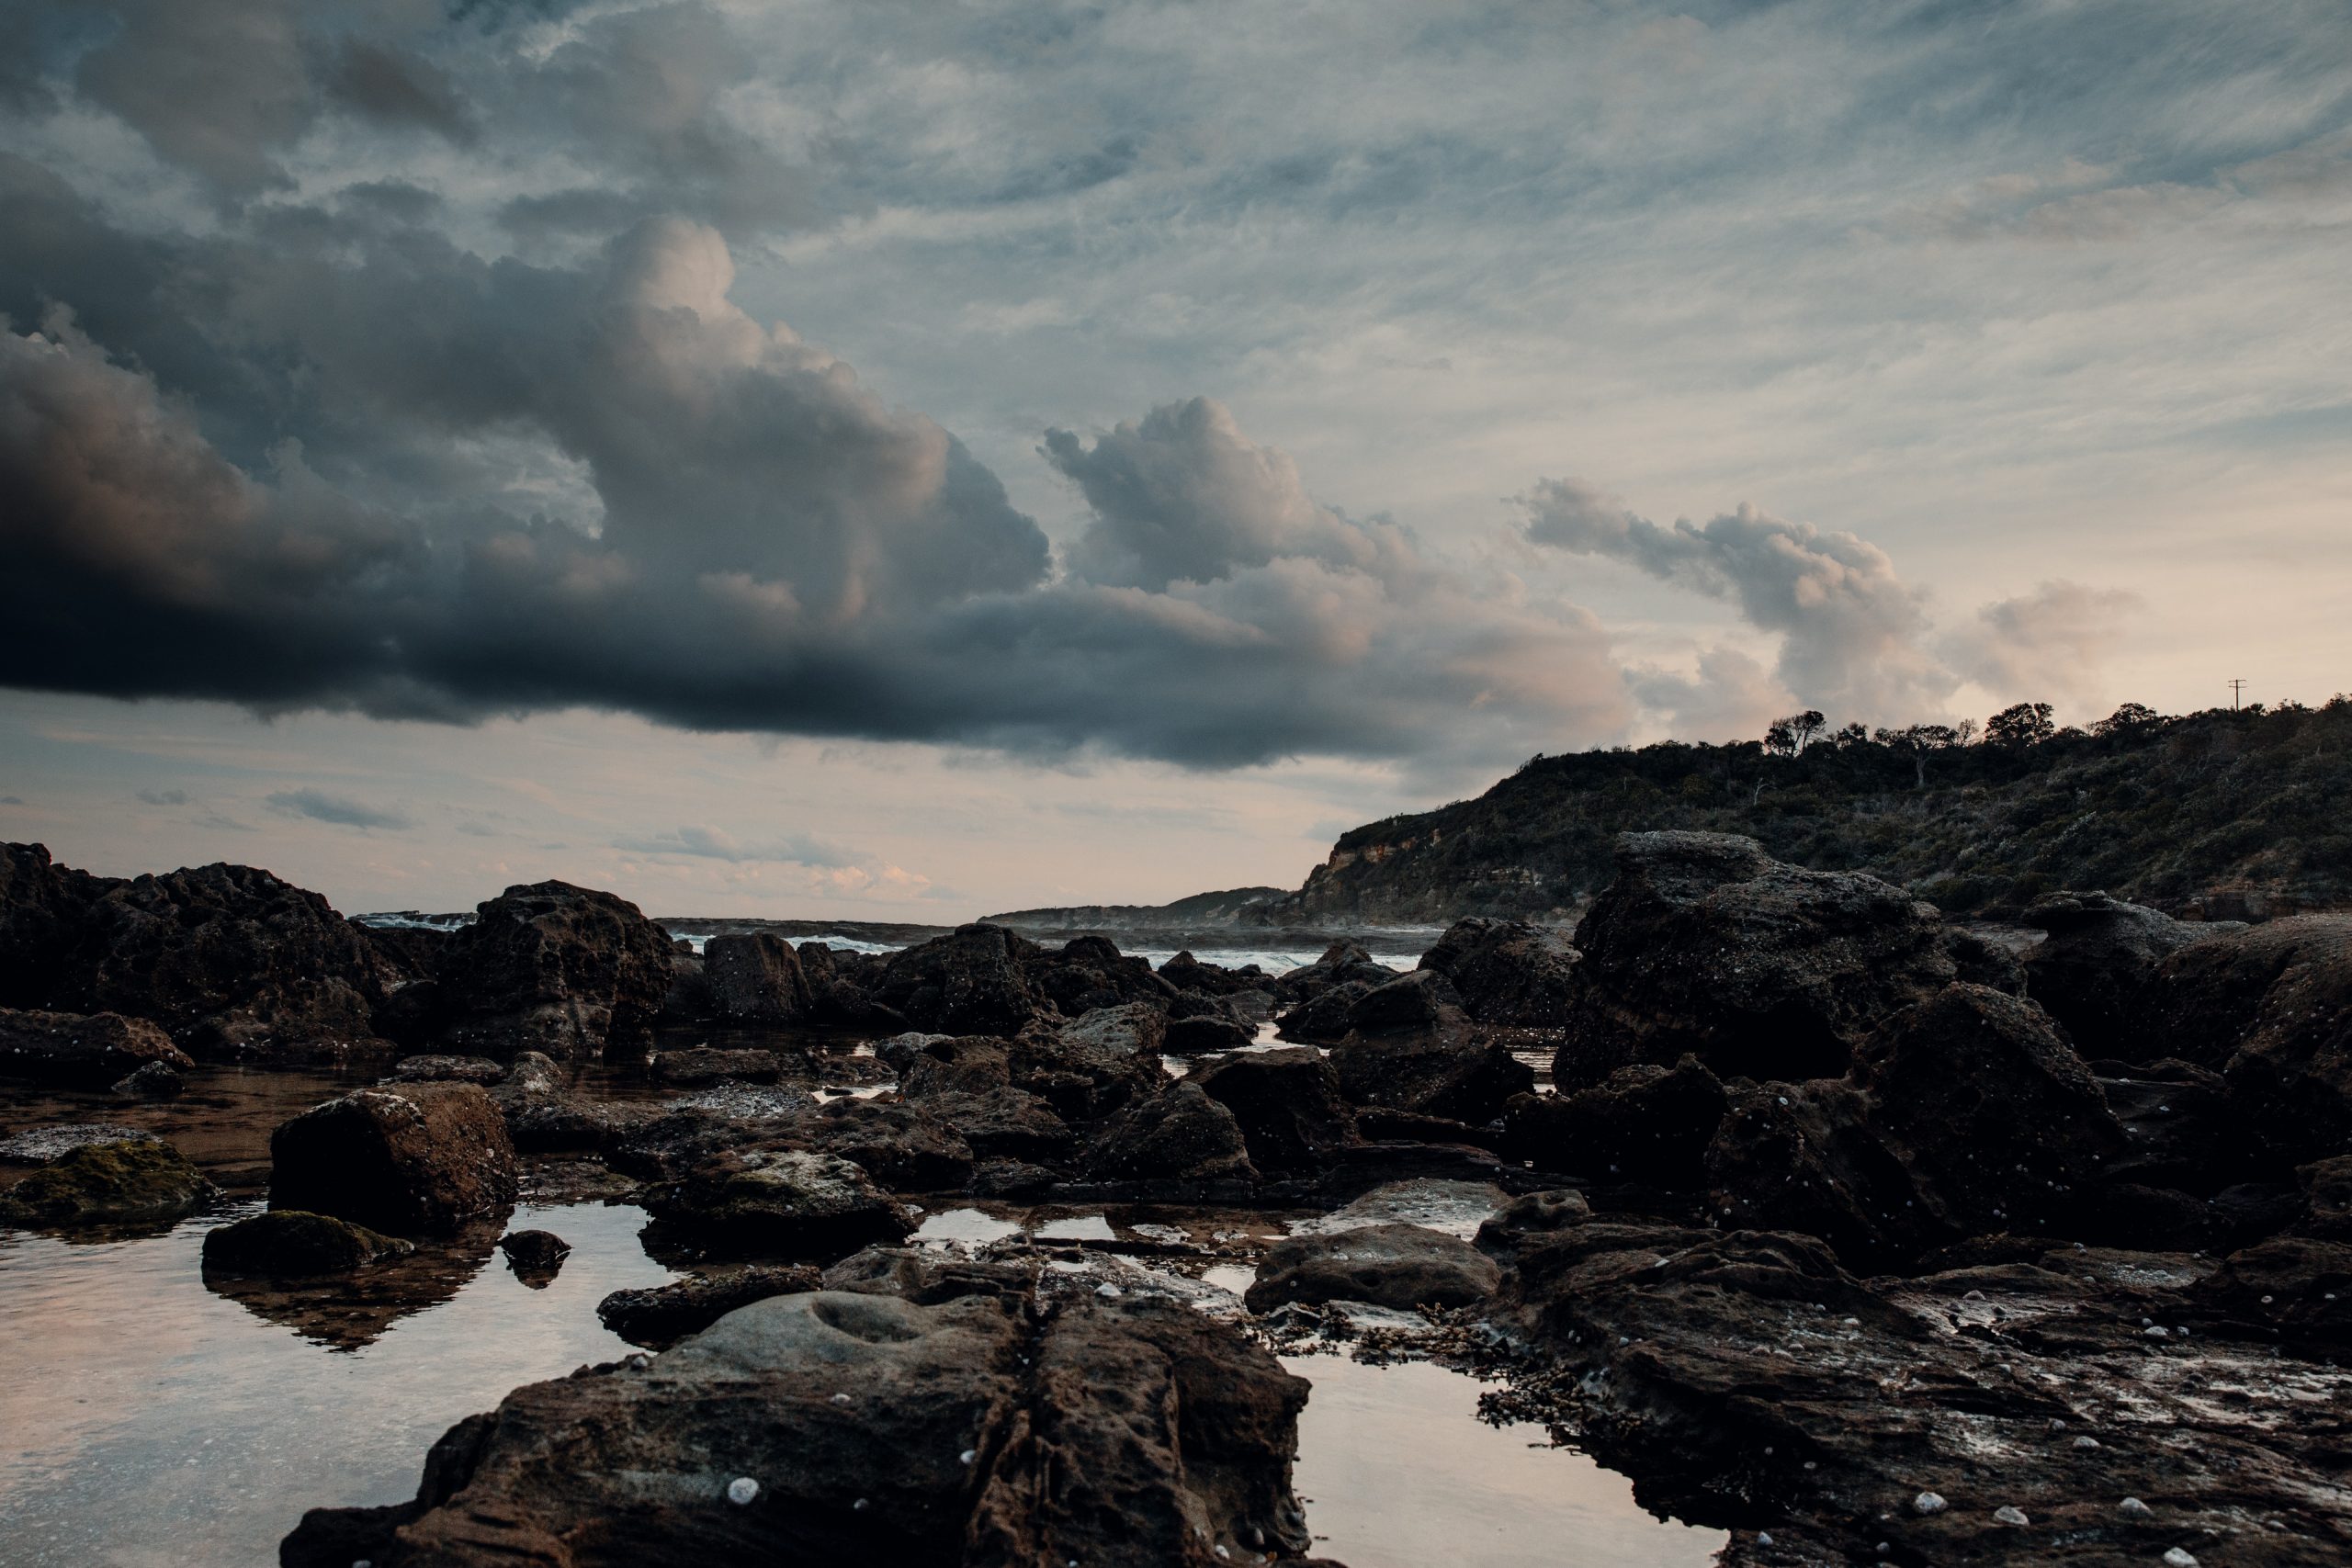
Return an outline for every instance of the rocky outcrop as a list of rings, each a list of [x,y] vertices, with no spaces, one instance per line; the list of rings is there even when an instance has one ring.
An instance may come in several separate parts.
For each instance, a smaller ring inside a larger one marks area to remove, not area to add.
[[[479,906],[476,919],[452,935],[437,972],[444,1039],[452,1051],[508,1060],[523,1051],[537,1051],[560,1059],[597,1055],[610,1039],[639,1036],[659,1014],[672,986],[672,939],[633,905],[613,895],[552,881],[514,886]]]
[[[0,1005],[86,1014],[112,1012],[155,1022],[198,1059],[231,1059],[374,1043],[373,1010],[399,972],[366,937],[318,897],[253,867],[218,864],[128,879],[102,878],[56,866],[38,844],[0,847]]]
[[[1295,1047],[1269,1051],[1236,1053],[1198,1062],[1184,1079],[1227,1108],[1240,1128],[1251,1164],[1263,1175],[1312,1172],[1329,1167],[1354,1139],[1352,1120],[1329,1062],[1310,1047]]]
[[[1674,1190],[1693,1190],[1704,1185],[1703,1158],[1724,1115],[1727,1100],[1722,1084],[1695,1055],[1685,1055],[1670,1068],[1645,1063],[1619,1068],[1600,1085],[1552,1096],[1524,1095],[1509,1104],[1502,1154],[1544,1171],[1579,1175],[1600,1184],[1632,1183]]]
[[[1471,1017],[1480,1021],[1543,1028],[1563,1023],[1575,995],[1579,953],[1566,932],[1554,927],[1475,917],[1454,922],[1421,957],[1419,968],[1445,976]]]
[[[760,1300],[661,1356],[515,1390],[493,1412],[461,1422],[434,1448],[417,1499],[391,1508],[312,1512],[281,1548],[288,1568],[345,1568],[361,1558],[386,1568],[548,1562],[584,1568],[712,1568],[786,1562],[996,1565],[1081,1562],[1092,1568],[1207,1568],[1306,1551],[1310,1541],[1287,1474],[1306,1385],[1242,1337],[1179,1304],[1077,1294],[1049,1302],[994,1280],[997,1290],[922,1305],[896,1295],[831,1291]]]
[[[1182,1080],[1122,1110],[1097,1132],[1087,1156],[1086,1172],[1094,1180],[1249,1181],[1256,1177],[1240,1125],[1231,1111],[1196,1083]]]
[[[385,1258],[409,1256],[414,1249],[413,1244],[343,1219],[300,1210],[277,1209],[243,1218],[207,1232],[202,1251],[202,1265],[208,1275],[305,1278],[349,1274]]]
[[[158,1024],[113,1013],[88,1015],[0,1009],[0,1077],[89,1089],[107,1085],[152,1065],[172,1069],[194,1067],[194,1060],[177,1047]]]
[[[703,953],[703,973],[712,1016],[730,1021],[789,1023],[806,1020],[813,1005],[813,995],[796,950],[781,938],[764,932],[743,935],[715,935],[708,940]]]
[[[78,1144],[15,1184],[0,1190],[0,1224],[43,1230],[142,1229],[165,1227],[194,1213],[215,1193],[210,1182],[171,1145],[150,1139]]]
[[[1055,952],[1027,946],[1022,956],[1023,967],[1035,991],[1061,1014],[1074,1018],[1097,1009],[1113,1008],[1140,1001],[1151,1003],[1164,1011],[1176,991],[1172,984],[1154,972],[1146,959],[1123,955],[1110,940],[1097,934],[1075,938]]]
[[[1668,1064],[1691,1053],[1721,1077],[1797,1079],[1841,1075],[1860,1041],[1894,1013],[1994,963],[1978,943],[1962,941],[1932,907],[1868,874],[1809,871],[1774,862],[1751,840],[1718,834],[1658,832],[1623,835],[1618,846],[1618,874],[1577,928],[1579,985],[1555,1064],[1555,1081],[1564,1092],[1600,1082],[1618,1066],[1638,1062]]]
[[[2178,920],[2152,908],[2111,897],[2102,892],[2060,892],[2037,897],[2025,912],[2021,921],[2048,934],[2023,956],[2029,994],[2066,1031],[2078,1050],[2086,1056],[2152,1061],[2143,1017],[2149,987],[2158,963],[2194,942],[2244,928]]]
[[[1284,1303],[1318,1304],[1337,1301],[1359,1302],[1407,1311],[1422,1306],[1462,1307],[1482,1301],[1498,1287],[1502,1271],[1486,1254],[1457,1237],[1413,1224],[1385,1223],[1328,1234],[1284,1238],[1268,1250],[1244,1299],[1250,1311],[1263,1313]]]
[[[441,1235],[514,1202],[518,1186],[514,1151],[503,1117],[487,1091],[471,1082],[394,1084],[355,1092],[324,1103],[280,1125],[272,1135],[271,1205],[332,1215],[397,1235]]]
[[[1378,1109],[1481,1126],[1498,1118],[1511,1100],[1533,1089],[1534,1072],[1500,1043],[1483,1041],[1464,1032],[1434,1029],[1427,1032],[1382,1034],[1354,1034],[1331,1050],[1329,1059],[1345,1100],[1359,1110]]]
[[[1163,1010],[1148,1000],[1099,1008],[1058,1025],[1034,1025],[1009,1044],[1008,1082],[1046,1100],[1063,1119],[1080,1122],[1100,1119],[1139,1097],[1154,1093],[1165,1079],[1160,1052],[1171,1028]]]
[[[2338,1423],[2289,1415],[2343,1397],[2348,1375],[2316,1359],[2286,1355],[2256,1312],[2286,1303],[2284,1275],[2324,1306],[2324,1267],[2310,1259],[2249,1260],[2249,1278],[2272,1280],[2235,1307],[2239,1292],[2198,1283],[2211,1265],[2181,1256],[2023,1247],[2014,1260],[1907,1280],[1861,1282],[1809,1236],[1594,1221],[1521,1241],[1492,1315],[1542,1355],[1549,1405],[1527,1413],[1567,1424],[1603,1462],[1632,1472],[1647,1504],[1735,1529],[1726,1561],[1753,1564],[1830,1562],[2074,1565],[2212,1561],[2312,1565],[2342,1555],[2352,1531],[2335,1479]]]
[[[915,1030],[956,1034],[1010,1036],[1019,1033],[1031,1021],[1054,1010],[1048,998],[1031,982],[1027,963],[1043,956],[1039,948],[1001,927],[972,923],[944,936],[890,955],[865,990],[872,1000]]]

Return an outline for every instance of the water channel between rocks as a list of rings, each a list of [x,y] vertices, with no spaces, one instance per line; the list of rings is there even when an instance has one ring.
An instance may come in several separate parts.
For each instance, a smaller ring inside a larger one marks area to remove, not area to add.
[[[552,1283],[527,1287],[482,1235],[422,1254],[391,1286],[219,1292],[203,1280],[198,1258],[205,1231],[257,1207],[268,1132],[277,1120],[349,1085],[326,1074],[205,1071],[180,1105],[124,1108],[25,1093],[0,1099],[6,1129],[68,1120],[132,1120],[175,1139],[232,1193],[221,1206],[164,1235],[76,1245],[27,1232],[0,1232],[0,1337],[9,1365],[0,1387],[0,1568],[126,1568],[275,1562],[277,1543],[310,1506],[392,1503],[413,1495],[425,1451],[449,1425],[525,1384],[629,1353],[594,1314],[605,1293],[673,1279],[639,1243],[643,1211],[619,1202],[526,1203],[508,1227],[552,1229],[573,1247]],[[1302,1421],[1295,1482],[1320,1553],[1356,1568],[1402,1568],[1439,1562],[1488,1568],[1640,1568],[1708,1562],[1724,1535],[1657,1519],[1634,1502],[1630,1482],[1523,1427],[1495,1428],[1477,1418],[1478,1382],[1430,1362],[1365,1365],[1339,1353],[1283,1358],[1314,1389]],[[919,1240],[978,1247],[1022,1231],[1046,1244],[1110,1240],[1113,1220],[1099,1213],[988,1207],[950,1208],[931,1216]],[[1289,1217],[1237,1213],[1210,1222],[1271,1237]],[[1247,1267],[1210,1269],[1203,1283],[1228,1292],[1248,1284]]]

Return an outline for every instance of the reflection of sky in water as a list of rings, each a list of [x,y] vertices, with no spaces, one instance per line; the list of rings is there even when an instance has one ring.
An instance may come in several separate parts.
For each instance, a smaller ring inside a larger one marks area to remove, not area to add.
[[[596,1320],[594,1304],[610,1291],[661,1283],[673,1276],[644,1256],[635,1235],[645,1216],[632,1206],[518,1208],[512,1228],[549,1228],[574,1247],[553,1284],[536,1292],[520,1283],[497,1253],[450,1299],[399,1322],[374,1345],[336,1353],[207,1290],[199,1278],[200,1221],[152,1239],[83,1247],[19,1233],[0,1234],[0,1344],[7,1347],[6,1376],[0,1378],[0,1559],[22,1568],[41,1564],[130,1568],[276,1562],[276,1543],[311,1506],[390,1503],[413,1496],[426,1449],[458,1418],[492,1406],[512,1388],[630,1352]]]
[[[1476,1568],[1701,1568],[1724,1542],[1724,1533],[1659,1521],[1634,1502],[1631,1482],[1577,1452],[1529,1445],[1542,1435],[1532,1427],[1490,1427],[1476,1419],[1479,1383],[1430,1363],[1407,1362],[1376,1369],[1337,1355],[1283,1357],[1284,1366],[1314,1384],[1300,1427],[1300,1451],[1293,1477],[1316,1540],[1315,1551],[1356,1568],[1423,1568],[1437,1562]]]

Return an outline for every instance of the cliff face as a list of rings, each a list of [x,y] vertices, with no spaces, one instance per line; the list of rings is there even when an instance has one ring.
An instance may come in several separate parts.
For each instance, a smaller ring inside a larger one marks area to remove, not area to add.
[[[2185,917],[2256,918],[2352,903],[2352,702],[2341,697],[2320,709],[2219,710],[2011,747],[1980,744],[1918,754],[1875,741],[1818,741],[1796,757],[1768,756],[1757,743],[1696,747],[1679,743],[1537,759],[1477,798],[1359,828],[1343,836],[1297,892],[1246,909],[1246,922],[1301,926],[1440,924],[1468,915],[1565,922],[1611,878],[1611,847],[1620,830],[1689,829],[1748,834],[1781,860],[1822,870],[1863,870],[1905,886],[1954,915],[2006,915],[2052,888],[2098,888]]]

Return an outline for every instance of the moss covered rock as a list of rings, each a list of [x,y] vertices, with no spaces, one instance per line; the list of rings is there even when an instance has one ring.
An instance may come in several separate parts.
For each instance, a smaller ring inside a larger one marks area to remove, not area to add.
[[[215,1192],[210,1183],[173,1146],[163,1142],[125,1140],[80,1145],[0,1194],[0,1222],[28,1228],[65,1230],[117,1225],[168,1224],[191,1213]]]
[[[339,1218],[302,1210],[272,1210],[220,1227],[206,1235],[202,1258],[207,1273],[292,1278],[348,1274],[387,1257],[403,1256],[414,1250],[412,1244]]]

